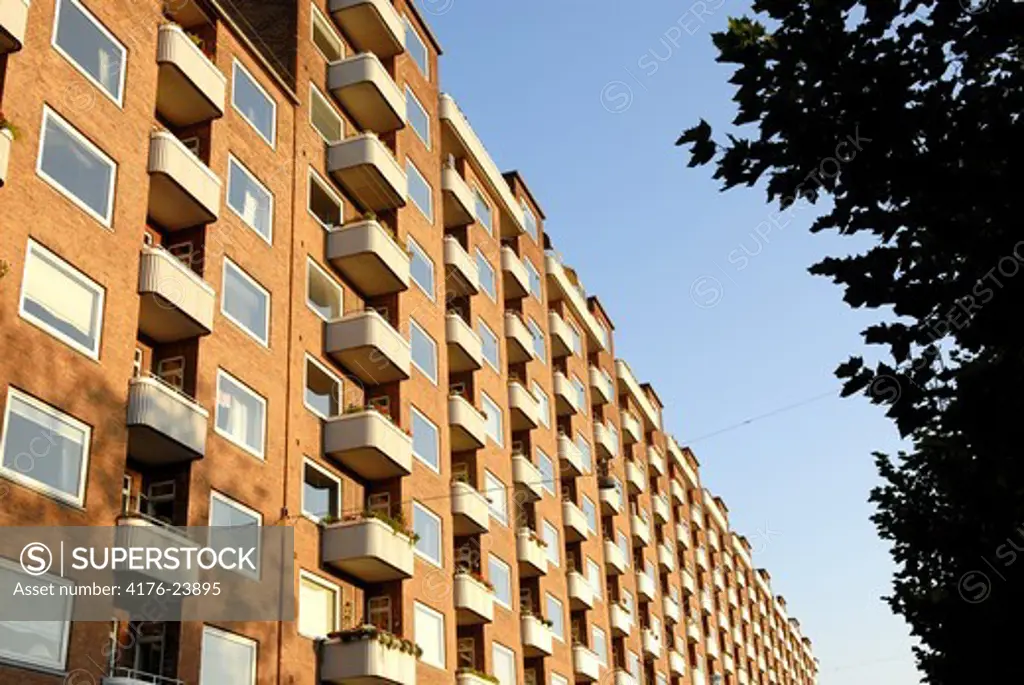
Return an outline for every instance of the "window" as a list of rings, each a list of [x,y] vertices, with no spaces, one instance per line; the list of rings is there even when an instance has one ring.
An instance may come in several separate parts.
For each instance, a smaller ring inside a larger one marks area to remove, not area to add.
[[[341,317],[343,313],[343,293],[342,289],[331,276],[312,259],[307,258],[307,287],[306,298],[307,306],[323,320],[328,321]]]
[[[41,138],[37,167],[37,174],[75,204],[106,226],[111,227],[113,200],[118,165],[101,150],[89,141],[66,121],[49,108],[44,106]]]
[[[338,518],[341,508],[341,484],[339,479],[324,468],[314,462],[307,459],[304,463],[304,475],[302,509],[303,514],[317,521],[326,517]]]
[[[298,632],[302,635],[313,639],[325,637],[337,629],[339,621],[339,588],[333,584],[305,571],[300,571],[300,584],[298,602]]]
[[[412,450],[415,457],[435,471],[439,473],[439,444],[437,427],[414,407],[412,407]]]
[[[240,547],[247,548],[251,547],[257,549],[252,559],[257,568],[255,575],[247,569],[238,570],[239,573],[258,579],[260,560],[260,534],[262,523],[262,515],[240,503],[214,491],[211,495],[209,517],[208,546],[215,550]],[[226,528],[230,530],[218,531],[213,528]]]
[[[435,342],[414,320],[410,319],[410,338],[412,363],[432,382],[437,384],[437,348]]]
[[[90,446],[91,430],[89,426],[28,395],[9,386],[3,426],[1,449],[0,474],[52,497],[80,506],[84,505],[84,493]]]
[[[588,557],[586,561],[586,577],[593,590],[595,597],[600,601],[603,596],[603,592],[604,578],[598,563]]]
[[[445,650],[446,640],[444,618],[442,614],[416,601],[414,607],[414,640],[423,650],[420,661],[439,668],[445,668],[446,659]]]
[[[484,322],[482,319],[478,319],[477,327],[477,331],[482,342],[482,351],[484,359],[497,371],[500,369],[500,351],[498,338]]]
[[[512,606],[511,574],[510,566],[494,555],[488,553],[488,579],[495,589],[495,600],[503,606],[511,610]]]
[[[306,355],[305,362],[305,388],[304,401],[305,407],[322,419],[327,419],[339,415],[342,393],[342,383],[333,373],[311,356]]]
[[[265,346],[269,345],[270,294],[229,259],[225,259],[224,266],[222,292],[222,313],[256,340]]]
[[[229,682],[233,685],[255,685],[256,673],[257,643],[253,640],[219,630],[208,626],[204,626],[202,643],[199,685],[224,685]]]
[[[405,39],[406,49],[409,55],[416,64],[423,75],[428,79],[430,78],[429,59],[429,54],[426,45],[408,18],[404,18],[405,24]]]
[[[582,340],[580,331],[576,324],[571,319],[567,318],[565,320],[569,327],[572,340],[572,347],[574,355],[582,355]]]
[[[595,504],[590,498],[583,494],[582,501],[582,510],[586,519],[588,528],[590,532],[595,533],[597,532],[597,513]]]
[[[504,483],[489,471],[485,471],[485,495],[489,501],[489,508],[491,516],[507,526],[508,523],[508,503],[506,487]]]
[[[406,86],[407,120],[422,141],[429,150],[431,146],[430,123],[428,114],[409,86]]]
[[[536,217],[532,210],[524,200],[520,203],[524,213],[524,222],[526,231],[534,241],[538,241],[538,225]]]
[[[543,300],[542,293],[542,282],[539,272],[528,257],[524,257],[523,261],[528,272],[530,293],[539,300]]]
[[[592,469],[592,461],[591,448],[589,442],[585,439],[581,433],[577,433],[576,438],[576,445],[580,452],[582,465],[585,473],[589,473]]]
[[[257,232],[268,244],[272,243],[272,232],[274,204],[272,193],[258,181],[255,176],[238,161],[233,155],[229,155],[227,201],[228,207],[242,219],[244,223]]]
[[[641,683],[640,657],[634,652],[629,650],[627,658],[628,668],[629,673],[633,676],[634,682]]]
[[[266,413],[266,400],[223,370],[218,369],[217,380],[216,432],[260,459],[264,459],[264,449]]]
[[[433,221],[433,203],[432,188],[416,166],[410,160],[406,160],[406,169],[408,180],[408,194],[414,203],[428,220]]]
[[[105,293],[100,286],[56,255],[33,241],[29,239],[24,271],[19,309],[21,317],[91,358],[98,359],[99,355]]]
[[[410,269],[410,274],[413,280],[433,302],[435,298],[434,282],[435,274],[435,269],[433,261],[429,258],[423,249],[409,236],[407,243],[411,254]]]
[[[608,662],[608,653],[607,636],[603,630],[596,626],[592,626],[592,649],[599,659],[599,663],[603,666],[607,666]]]
[[[542,330],[532,317],[528,319],[528,326],[533,338],[533,346],[535,354],[538,360],[545,364],[547,363],[546,343],[544,334]]]
[[[482,290],[493,300],[497,299],[495,272],[493,268],[486,259],[481,251],[477,247],[476,254],[476,259],[479,275],[479,279]]]
[[[551,678],[551,685],[569,685],[568,679],[560,675],[552,673]]]
[[[588,407],[587,400],[586,389],[583,383],[577,376],[573,375],[571,382],[576,394],[576,403],[579,410],[582,411]]]
[[[65,671],[70,625],[70,620],[56,621],[38,621],[4,620],[0,622],[0,659],[19,663],[32,667],[39,667],[61,671]],[[19,583],[24,588],[50,588],[55,585],[59,587],[54,592],[58,594],[63,587],[72,587],[72,582],[48,574],[37,577],[30,577],[15,563],[0,559],[0,596],[12,596]],[[58,615],[71,616],[73,597],[55,595],[33,595],[33,606],[39,608],[39,613],[49,616]]]
[[[656,685],[668,685],[668,680],[666,675],[662,673],[656,673]]]
[[[311,33],[312,41],[325,59],[329,62],[338,61],[344,57],[344,50],[342,42],[333,28],[330,22],[315,5],[311,3],[312,14]]]
[[[554,637],[563,642],[565,638],[565,622],[563,606],[559,600],[549,593],[546,593],[546,617],[552,624],[551,629]]]
[[[233,64],[232,79],[232,104],[235,110],[273,147],[275,143],[276,129],[276,103],[258,83],[239,61],[235,60]]]
[[[316,171],[310,168],[309,173],[308,196],[308,210],[323,227],[328,229],[343,224],[343,202],[327,181],[322,178]]]
[[[632,593],[627,590],[623,590],[621,599],[622,603],[626,610],[628,615],[633,616],[634,612],[634,598]]]
[[[514,652],[510,649],[496,642],[492,643],[492,655],[493,675],[497,679],[498,685],[516,685],[517,681],[516,660]]]
[[[545,520],[543,523],[543,539],[547,545],[545,549],[546,554],[550,563],[557,567],[561,565],[561,548],[559,540],[559,536],[557,528],[549,522]]]
[[[483,409],[486,421],[486,430],[489,437],[499,446],[504,446],[503,418],[501,408],[485,393],[481,393]]]
[[[413,530],[419,537],[415,544],[415,550],[417,555],[438,566],[442,565],[441,532],[441,521],[439,517],[418,502],[413,502]]]
[[[344,125],[341,117],[327,99],[314,85],[310,83],[310,123],[327,144],[337,142],[344,138]]]
[[[493,219],[491,206],[479,189],[474,187],[475,206],[477,221],[486,229],[489,234],[493,235]]]
[[[367,612],[369,616],[369,623],[374,626],[389,633],[392,629],[392,615],[391,598],[387,596],[370,597],[367,602]]]
[[[549,397],[537,383],[533,380],[532,385],[532,393],[538,401],[540,406],[540,423],[545,427],[550,427],[551,420],[550,417],[550,406]]]
[[[617,456],[619,451],[619,435],[618,431],[612,423],[606,422],[605,427],[611,438],[611,451],[612,457]]]
[[[56,50],[65,57],[85,76],[120,106],[123,102],[123,93],[126,59],[126,49],[78,0],[58,0],[52,43]]]
[[[630,565],[630,546],[626,535],[621,530],[617,532],[617,540],[618,546],[623,555],[627,569]]]
[[[538,469],[541,475],[541,486],[551,494],[555,494],[555,489],[556,477],[553,460],[539,448],[536,450],[538,465]]]

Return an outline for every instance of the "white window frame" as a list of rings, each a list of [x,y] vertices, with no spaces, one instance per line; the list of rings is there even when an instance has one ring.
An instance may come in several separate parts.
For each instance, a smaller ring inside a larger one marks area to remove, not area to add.
[[[410,278],[431,301],[436,301],[436,267],[433,260],[427,254],[419,244],[410,236],[407,237],[407,245],[411,253],[410,260],[414,260],[417,255],[429,266],[431,275],[430,289],[429,290],[414,277],[413,271],[410,267]]]
[[[339,299],[340,309],[339,316],[344,315],[344,289],[326,269],[322,267],[311,257],[307,255],[306,292],[305,292],[307,308],[314,313],[317,317],[326,322],[331,320],[326,318],[312,306],[309,289],[311,269],[316,271],[331,283],[340,295]]]
[[[540,422],[543,427],[550,428],[551,422],[551,414],[550,397],[540,386],[536,381],[532,381],[531,391],[535,398],[541,406],[541,413]]]
[[[408,197],[412,203],[423,215],[429,222],[433,223],[434,217],[434,189],[427,179],[411,159],[406,157],[406,171],[407,177],[416,176],[422,181],[424,186],[428,189],[429,205],[427,208],[421,207],[412,193],[408,192]]]
[[[256,519],[256,527],[263,529],[263,515],[239,501],[221,492],[211,489],[207,522],[207,536],[211,535],[209,530],[221,527],[212,525],[213,503],[216,499],[224,504]],[[255,573],[247,570],[238,569],[235,572],[256,580],[260,580],[261,562],[262,536],[257,536],[257,542],[256,559],[255,563],[256,569]],[[207,542],[209,543],[209,536]]]
[[[533,339],[533,349],[536,359],[547,366],[548,348],[547,339],[542,328],[532,317],[527,317],[527,325]],[[536,346],[536,341],[539,336],[543,350],[543,355],[539,353]]]
[[[215,392],[219,394],[221,378],[226,377],[258,401],[263,407],[263,419],[261,427],[260,451],[255,450],[243,442],[238,441],[234,436],[220,429],[217,419],[220,411],[220,401],[215,402],[214,431],[221,437],[260,460],[265,461],[268,416],[267,411],[267,400],[249,386],[233,375],[221,368],[217,369]]]
[[[560,642],[565,642],[565,634],[567,629],[564,604],[559,599],[549,592],[545,592],[545,611],[546,617],[550,622],[552,619],[551,604],[552,602],[559,607],[559,613],[561,620],[561,634],[557,634],[552,628],[552,637]]]
[[[489,516],[503,525],[507,526],[509,521],[509,512],[507,487],[503,481],[490,471],[485,468],[484,483],[484,496],[489,500],[488,505]],[[500,517],[493,504],[496,500],[504,503],[500,510]]]
[[[408,31],[411,31],[415,36],[417,40],[423,48],[425,64],[420,65],[412,55],[411,51],[407,49],[410,59],[425,78],[429,81],[431,77],[430,62],[430,52],[426,42],[423,39],[419,32],[407,16],[403,16],[403,21],[407,30],[405,37],[408,37]]]
[[[51,38],[51,45],[55,51],[63,57],[82,75],[95,86],[109,99],[119,107],[123,109],[127,66],[127,50],[124,45],[99,19],[78,0],[57,0],[54,15],[53,28]],[[120,54],[119,65],[119,84],[117,96],[110,92],[71,55],[57,43],[59,23],[62,7],[66,3],[72,5],[112,43]]]
[[[603,666],[607,667],[608,663],[608,656],[609,646],[607,633],[597,625],[591,625],[591,635],[592,651],[597,655],[599,663]],[[598,635],[600,635],[604,648],[600,653],[596,648],[598,640]]]
[[[313,210],[311,203],[312,186],[315,184],[335,201],[339,204],[339,226],[344,222],[344,201],[331,184],[318,173],[311,165],[308,169],[307,202],[307,211],[314,220],[326,230],[330,230],[334,226],[329,226],[323,223]]]
[[[257,178],[253,172],[233,154],[229,152],[228,157],[228,164],[226,174],[226,185],[224,193],[225,204],[231,213],[235,214],[244,225],[248,227],[268,245],[273,245],[273,239],[275,215],[275,198],[273,192]],[[235,207],[230,203],[231,179],[231,170],[233,164],[259,188],[266,192],[269,198],[269,212],[268,235],[264,235],[258,228],[249,223]]]
[[[25,261],[23,270],[21,287],[19,293],[19,316],[24,320],[92,359],[98,360],[102,343],[103,324],[105,307],[105,288],[55,253],[30,238],[27,243]],[[25,278],[33,252],[38,252],[53,260],[66,269],[88,289],[93,291],[98,297],[98,313],[95,349],[91,349],[78,343],[45,322],[36,318],[25,309],[26,295]]]
[[[414,640],[419,637],[415,635],[416,613],[421,612],[432,619],[439,620],[441,628],[440,636],[440,653],[441,663],[437,663],[433,661],[426,659],[427,650],[423,649],[423,655],[417,661],[439,669],[445,669],[447,660],[447,627],[444,614],[418,601],[414,601],[414,607],[413,624]]]
[[[61,656],[60,661],[50,661],[28,655],[16,653],[5,649],[0,644],[0,663],[11,663],[65,672],[67,662],[74,598],[69,595],[59,595],[59,591],[55,591],[55,596],[62,597],[65,601],[66,609],[60,645],[58,649]],[[23,567],[0,556],[0,567],[16,575],[26,576],[26,581],[35,581],[41,584],[54,585],[73,588],[75,582],[47,573],[34,578],[27,575]]]
[[[478,328],[478,332],[483,340],[483,332],[486,332],[487,336],[493,339],[495,344],[495,349],[497,353],[497,360],[493,361],[488,358],[486,354],[482,353],[483,360],[496,372],[500,374],[501,356],[501,351],[500,340],[494,332],[485,322],[482,317],[477,319]]]
[[[554,459],[545,452],[540,447],[536,447],[536,451],[538,463],[542,460],[549,462],[551,466],[552,481],[542,480],[541,487],[549,493],[553,495],[556,494],[556,483],[558,477]],[[538,471],[543,472],[538,465]]]
[[[410,107],[407,99],[411,98],[416,107],[423,115],[427,125],[426,138],[423,137],[420,132],[412,122],[412,118],[407,115],[406,118],[411,128],[425,146],[427,150],[431,150],[431,133],[430,126],[431,120],[429,114],[409,84],[407,83],[405,87],[407,100],[407,113]]]
[[[3,416],[3,433],[0,437],[0,475],[10,480],[53,499],[64,502],[76,507],[83,507],[91,452],[91,427],[67,413],[9,385]],[[83,446],[79,469],[78,488],[75,494],[71,495],[37,480],[15,469],[11,469],[4,464],[12,403],[14,398],[49,416],[56,421],[64,423],[83,434]]]
[[[484,193],[480,191],[479,187],[475,184],[471,186],[474,193],[474,212],[477,216],[477,222],[489,235],[494,236],[494,208]],[[490,219],[489,223],[484,223],[482,213],[476,210],[476,205],[482,202],[489,210],[486,215]]]
[[[303,406],[314,415],[324,420],[328,420],[333,417],[323,415],[306,401],[306,392],[308,388],[309,379],[308,374],[308,364],[311,363],[338,385],[338,408],[339,414],[344,412],[343,401],[343,387],[341,378],[313,356],[306,352],[303,370]]]
[[[528,283],[531,296],[542,302],[543,300],[543,279],[538,271],[528,256],[524,256],[523,261],[528,272]],[[533,292],[532,287],[533,281],[530,277],[531,274],[537,276],[537,281],[540,287],[540,292],[538,293]]]
[[[434,432],[434,441],[438,464],[432,464],[422,455],[418,454],[415,448],[415,435],[413,436],[412,445],[412,454],[417,460],[436,473],[440,473],[440,434],[438,426],[414,406],[410,405],[411,412],[433,428]],[[411,420],[411,426],[415,425]]]
[[[500,447],[504,447],[504,434],[505,430],[504,415],[501,406],[496,402],[485,392],[481,392],[481,403],[484,408],[485,415],[489,420],[489,415],[486,406],[489,403],[497,411],[499,435],[495,436],[488,431],[487,436]]]
[[[341,610],[340,612],[341,598],[340,587],[334,583],[318,575],[316,575],[304,569],[300,569],[300,592],[296,595],[296,599],[299,600],[301,596],[301,584],[303,580],[318,586],[322,589],[332,593],[334,596],[334,630],[337,630],[341,624]],[[302,605],[301,601],[297,601],[296,612],[296,629],[299,635],[311,639],[318,639],[325,638],[327,635],[312,635],[301,630],[301,619]]]
[[[519,201],[524,214],[524,230],[526,234],[532,238],[534,242],[538,242],[539,236],[539,224],[536,216],[525,200]],[[532,218],[532,223],[535,230],[531,232],[529,229],[530,223],[529,218]]]
[[[599,564],[591,558],[587,557],[585,563],[585,576],[592,588],[595,596],[600,600],[603,600],[604,590],[604,576]]]
[[[513,610],[512,603],[514,601],[513,590],[513,579],[510,565],[492,552],[488,552],[488,579],[497,589],[497,584],[491,572],[491,564],[502,567],[506,574],[508,581],[508,592],[509,602],[507,603],[501,599],[495,590],[494,600],[498,605],[510,610]]]
[[[203,638],[208,633],[222,639],[246,646],[251,648],[253,656],[249,678],[250,685],[255,685],[259,658],[259,644],[256,640],[222,630],[212,626],[207,625],[203,625]],[[202,652],[202,647],[203,641],[201,638],[199,684],[203,685],[203,666],[207,662]]]
[[[444,555],[443,551],[444,533],[443,525],[441,517],[419,502],[414,500],[412,503],[413,516],[413,528],[415,525],[415,520],[417,513],[423,514],[436,523],[438,532],[438,547],[437,551],[438,555],[436,559],[431,557],[428,553],[422,552],[416,544],[413,545],[415,555],[419,557],[428,563],[439,568],[443,567],[443,559]]]
[[[584,494],[581,500],[581,509],[582,510],[586,519],[587,505],[588,503],[594,514],[594,524],[592,527],[589,518],[587,520],[588,528],[591,533],[596,533],[600,517],[597,507],[593,500],[588,496]]]
[[[243,118],[272,149],[276,149],[277,117],[277,102],[258,81],[255,76],[235,57],[232,62],[231,87],[231,105],[235,112]],[[235,104],[235,96],[236,90],[235,83],[238,71],[242,72],[255,87],[270,103],[272,112],[271,125],[271,135],[269,140],[251,119]]]
[[[318,23],[323,31],[336,45],[339,55],[338,60],[344,59],[345,55],[344,43],[338,33],[334,28],[333,23],[320,10],[313,1],[311,3],[312,17],[311,22],[310,37],[310,41],[321,55],[328,63],[336,61],[324,53],[316,43],[314,37]]]
[[[345,120],[332,103],[330,99],[326,97],[314,83],[310,82],[309,117],[309,124],[321,139],[330,144],[339,142],[345,138]],[[319,99],[336,118],[339,125],[339,138],[336,140],[329,140],[319,129],[313,121],[313,103],[314,99]]]
[[[236,263],[229,258],[225,257],[222,272],[222,283],[220,303],[221,313],[245,334],[265,347],[269,348],[271,305],[271,294],[251,276]],[[250,330],[227,311],[225,305],[225,299],[227,291],[223,284],[226,280],[226,274],[230,264],[243,278],[260,291],[266,295],[266,302],[265,309],[267,325],[267,336],[265,340],[258,337],[256,333]]]
[[[561,567],[562,561],[561,536],[556,526],[546,519],[542,520],[542,538],[547,544],[546,550],[549,563],[556,567]],[[554,538],[549,540],[549,534]]]
[[[483,279],[480,279],[480,291],[484,293],[486,297],[492,301],[497,301],[497,281],[496,272],[492,264],[487,259],[481,250],[477,246],[476,250],[478,271],[480,271],[480,262],[483,262],[486,266],[491,275],[491,281],[494,285],[494,294],[490,293],[483,285]]]
[[[501,685],[513,685],[517,682],[518,676],[518,661],[514,651],[508,647],[496,641],[492,643],[492,663],[495,661],[494,656],[495,652],[501,652],[504,656],[508,657],[508,662],[512,664],[513,671],[512,676],[512,684],[507,684],[500,681]]]
[[[415,359],[415,355],[411,355],[411,359],[412,365],[422,373],[432,384],[437,385],[438,381],[438,370],[439,364],[438,347],[437,343],[427,332],[423,327],[410,317],[410,350],[412,346],[412,342],[413,330],[417,331],[430,343],[433,350],[433,361],[434,369],[432,374],[429,369],[424,369]]]
[[[305,486],[305,467],[310,466],[326,478],[334,482],[337,487],[336,508],[339,513],[342,511],[342,482],[339,476],[332,473],[324,467],[308,457],[304,457],[303,464],[303,486]],[[307,510],[305,504],[305,496],[303,495],[300,508],[303,516],[315,522],[319,523],[322,518]]]
[[[48,106],[44,104],[42,117],[39,148],[37,153],[36,170],[37,175],[64,197],[106,227],[111,228],[114,210],[114,203],[118,172],[118,163],[92,142],[66,119]],[[92,208],[66,188],[57,180],[43,170],[43,153],[45,148],[47,124],[50,119],[67,134],[81,144],[102,161],[107,163],[112,169],[110,186],[107,196],[108,215],[102,215]]]

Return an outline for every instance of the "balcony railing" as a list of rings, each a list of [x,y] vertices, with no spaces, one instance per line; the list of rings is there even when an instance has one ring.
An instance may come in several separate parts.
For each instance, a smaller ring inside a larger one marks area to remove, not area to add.
[[[150,177],[148,213],[156,223],[168,230],[176,230],[213,222],[219,217],[222,193],[221,179],[169,131],[153,131],[150,137],[148,170]]]
[[[631,445],[640,442],[643,438],[643,431],[638,420],[629,412],[623,411],[621,415],[621,421],[623,436],[623,442],[627,445]]]
[[[651,659],[660,659],[662,650],[662,643],[660,637],[652,628],[648,627],[643,629],[642,634],[642,646],[644,654]]]
[[[487,435],[486,419],[483,414],[466,399],[460,396],[450,396],[448,403],[448,411],[451,447],[452,451],[462,451],[480,449],[485,443]]]
[[[507,346],[507,354],[509,363],[514,364],[530,361],[534,357],[533,337],[525,322],[521,316],[515,312],[506,311],[504,317],[504,330]]]
[[[352,685],[358,683],[372,683],[376,685],[407,685],[416,683],[416,671],[417,659],[413,654],[376,639],[365,639],[346,641],[339,639],[332,639],[323,643],[320,648],[320,663],[319,676],[322,681],[331,685]]]
[[[455,534],[461,536],[485,533],[489,530],[489,498],[475,489],[471,484],[459,481],[454,481],[451,486],[453,525]]]
[[[453,228],[469,225],[476,221],[475,202],[473,193],[469,186],[459,173],[454,167],[445,165],[442,170],[441,186],[443,197],[444,228]]]
[[[406,119],[406,102],[403,94],[377,55],[371,52],[365,52],[331,63],[328,67],[328,89],[361,129],[381,133],[385,133],[404,128]]]
[[[632,460],[627,460],[625,463],[626,478],[629,489],[632,494],[640,494],[646,490],[646,478],[643,469],[637,463]]]
[[[530,290],[529,274],[524,263],[516,254],[513,249],[507,246],[502,246],[500,259],[502,271],[504,295],[506,299],[520,298],[526,296]]]
[[[678,504],[685,504],[686,501],[685,490],[681,483],[674,478],[672,478],[669,483],[670,487],[670,494],[673,500]]]
[[[669,670],[672,675],[680,677],[684,677],[686,673],[686,660],[682,653],[676,649],[671,649],[669,652]]]
[[[600,488],[599,493],[599,497],[601,505],[602,513],[606,515],[616,515],[621,513],[623,504],[621,491],[616,487],[610,487],[606,488]]]
[[[119,547],[145,549],[176,549],[189,548],[198,549],[200,545],[175,528],[157,519],[139,514],[126,514],[117,519],[116,541]],[[169,584],[176,583],[192,583],[200,580],[200,570],[195,566],[188,570],[182,566],[176,569],[164,568],[160,565],[143,564],[140,571],[131,570],[132,574],[139,574],[151,581]]]
[[[605,562],[606,570],[609,575],[621,575],[625,574],[628,568],[628,560],[625,554],[613,541],[605,539],[604,542]]]
[[[644,602],[651,602],[655,601],[657,594],[657,585],[655,579],[645,571],[638,571],[636,574],[636,588],[639,599]]]
[[[0,0],[0,56],[22,49],[24,43],[29,9],[29,0]]]
[[[555,488],[555,483],[544,483],[544,477],[540,470],[525,455],[519,454],[512,457],[513,482],[517,493],[527,501],[532,502],[540,500],[543,496],[545,486],[551,489]]]
[[[374,297],[402,292],[409,288],[410,274],[410,256],[405,247],[399,244],[377,220],[369,219],[334,227],[327,234],[326,258],[331,265],[351,283],[353,287],[366,297]]]
[[[407,176],[387,146],[372,133],[363,133],[329,145],[327,166],[330,174],[363,209],[379,212],[395,209],[406,206],[407,188]]]
[[[609,459],[614,458],[618,453],[617,437],[613,433],[605,424],[595,421],[594,424],[594,440],[600,456]]]
[[[454,578],[454,598],[458,625],[476,625],[484,623],[489,623],[493,620],[494,606],[494,593],[488,586],[466,573],[457,573]]]
[[[139,330],[148,337],[160,343],[171,343],[207,335],[212,331],[216,296],[212,287],[171,253],[159,247],[144,245],[140,258],[138,291],[140,296]]]
[[[676,561],[674,552],[670,546],[665,543],[658,544],[657,552],[658,562],[660,567],[663,571],[671,573],[676,569]]]
[[[670,505],[667,499],[664,495],[660,494],[652,497],[652,509],[654,517],[657,523],[664,524],[668,523],[671,519]]]
[[[651,530],[649,522],[634,512],[630,517],[633,542],[634,547],[647,547],[651,541]]]
[[[482,342],[479,336],[459,314],[446,314],[446,335],[450,373],[458,373],[475,371],[481,368],[483,363]]]
[[[355,47],[362,52],[372,52],[383,58],[390,57],[405,52],[405,32],[401,16],[389,0],[329,0],[329,10],[334,19]]]
[[[533,531],[527,528],[521,528],[516,534],[517,556],[521,577],[533,577],[546,574],[548,565],[546,552],[539,539]]]
[[[321,535],[321,551],[323,563],[367,583],[379,583],[406,579],[412,576],[414,566],[413,545],[412,539],[392,528],[388,523],[372,518],[355,521],[347,521],[324,526]]]
[[[327,354],[366,384],[375,385],[409,379],[411,370],[411,344],[383,317],[375,311],[368,310],[347,315],[326,323],[325,348]]]
[[[550,333],[552,358],[556,359],[559,358],[572,355],[574,353],[573,344],[573,336],[570,328],[561,315],[554,311],[549,311],[548,317]]]
[[[536,428],[541,420],[541,406],[537,399],[524,385],[517,381],[510,381],[508,385],[509,399],[509,406],[511,417],[511,426],[514,431],[530,430]]]
[[[583,512],[574,502],[567,500],[563,500],[562,506],[564,534],[566,542],[577,542],[587,539],[589,534],[587,520]]]
[[[162,118],[175,127],[186,127],[223,116],[226,93],[226,78],[179,25],[171,23],[160,25],[158,36],[157,63],[159,67],[158,76],[156,107]]]
[[[570,600],[570,604],[573,610],[583,610],[592,609],[595,603],[594,590],[590,583],[580,572],[574,570],[567,573],[567,579],[568,593]]]
[[[524,615],[521,619],[521,633],[524,651],[524,655],[528,657],[541,657],[550,656],[553,651],[553,635],[551,629],[537,617],[532,615]]]
[[[593,365],[589,367],[589,379],[591,391],[591,400],[593,404],[605,404],[613,402],[615,398],[614,387],[613,383],[602,370]]]
[[[444,236],[444,259],[446,275],[445,286],[446,291],[456,296],[469,296],[476,295],[479,291],[479,271],[475,262],[457,239],[451,236]]]
[[[412,439],[405,431],[394,423],[389,417],[373,409],[354,413],[348,413],[328,419],[324,423],[323,432],[324,454],[341,465],[367,480],[374,481],[385,480],[410,474],[412,470]]]
[[[144,464],[155,466],[167,466],[184,463],[201,458],[205,455],[208,421],[208,412],[194,400],[175,388],[155,377],[143,376],[130,380],[127,418],[129,454],[136,460]]]
[[[578,644],[573,646],[572,652],[573,656],[573,666],[576,682],[595,682],[599,680],[600,676],[600,664],[598,656],[591,650],[585,646]]]
[[[577,413],[583,408],[579,406],[577,393],[575,388],[566,376],[560,371],[555,371],[553,375],[554,385],[554,392],[556,407],[556,412],[558,416],[571,416]]]
[[[588,472],[580,449],[572,439],[567,435],[563,434],[559,434],[557,440],[557,453],[560,461],[561,475],[568,477],[576,477],[584,475]]]
[[[662,594],[662,603],[663,615],[666,621],[675,624],[679,624],[681,617],[681,608],[679,602],[674,598],[668,594]]]
[[[647,452],[647,459],[650,469],[655,472],[660,476],[664,476],[666,471],[665,459],[661,452],[653,446],[649,446]]]
[[[628,636],[632,630],[633,620],[631,614],[620,604],[611,604],[609,611],[609,620],[611,630],[614,636],[621,637]]]

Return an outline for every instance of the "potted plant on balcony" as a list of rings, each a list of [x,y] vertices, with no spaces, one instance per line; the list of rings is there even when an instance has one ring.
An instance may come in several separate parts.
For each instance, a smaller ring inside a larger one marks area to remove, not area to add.
[[[494,592],[495,586],[490,581],[486,579],[477,571],[465,568],[458,568],[454,574],[455,579],[461,576],[468,577],[485,587],[490,592]]]
[[[456,676],[472,676],[490,683],[497,685],[501,682],[494,676],[474,668],[466,667],[459,667],[456,672]]]
[[[345,643],[367,640],[373,640],[386,649],[394,649],[418,658],[423,654],[422,648],[412,641],[398,636],[378,628],[371,624],[363,624],[354,628],[328,633],[328,639],[335,639]]]

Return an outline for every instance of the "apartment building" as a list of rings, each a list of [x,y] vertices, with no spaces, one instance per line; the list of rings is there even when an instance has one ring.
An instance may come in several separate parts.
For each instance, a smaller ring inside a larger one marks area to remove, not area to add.
[[[697,459],[667,433],[660,398],[615,355],[613,319],[554,248],[543,209],[519,172],[501,173],[455,100],[438,89],[440,46],[419,11],[403,0],[0,0],[0,256],[7,268],[0,280],[0,409],[0,525],[147,526],[175,535],[172,526],[283,525],[294,527],[296,620],[288,622],[174,623],[0,622],[0,683],[208,684],[419,683],[566,685],[571,682],[624,684],[813,684],[817,669],[809,641],[753,560],[751,543],[729,528],[726,504],[702,487]]]

